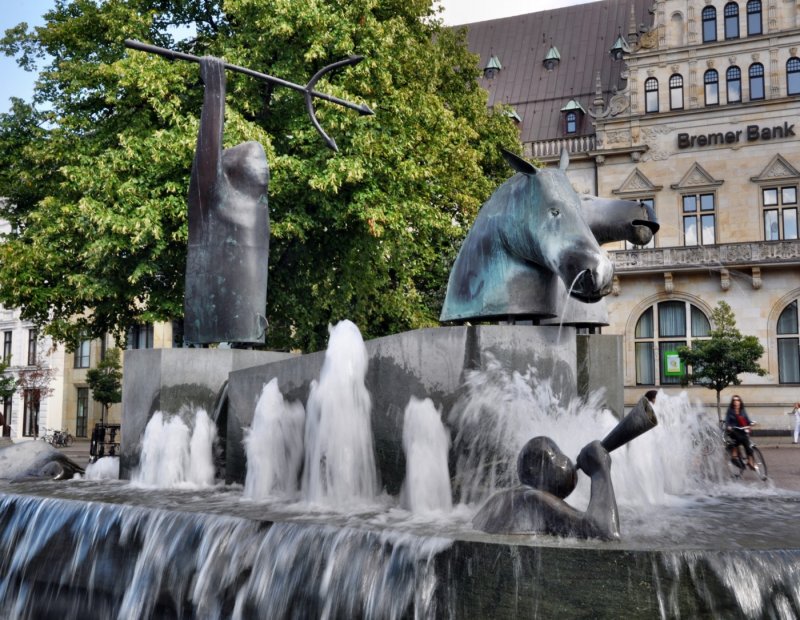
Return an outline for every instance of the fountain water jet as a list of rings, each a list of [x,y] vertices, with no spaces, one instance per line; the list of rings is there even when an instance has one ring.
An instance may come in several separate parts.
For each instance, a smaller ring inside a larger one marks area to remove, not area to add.
[[[170,488],[180,486],[190,486],[195,487],[212,486],[215,482],[215,469],[213,461],[213,450],[217,435],[216,428],[204,409],[200,409],[195,412],[193,420],[193,430],[191,430],[180,416],[164,416],[162,412],[156,412],[146,426],[142,442],[141,464],[131,479],[136,484],[148,487]]]
[[[305,411],[302,404],[286,402],[280,392],[277,379],[272,379],[263,389],[256,405],[253,423],[244,440],[247,453],[247,472],[245,482],[244,497],[255,500],[263,500],[275,495],[293,497],[298,493],[299,478],[303,461],[303,442],[305,419]]]
[[[319,380],[311,385],[307,408],[305,436],[306,453],[303,484],[303,495],[309,502],[346,507],[355,501],[369,503],[373,501],[378,489],[371,424],[371,398],[365,384],[368,362],[368,354],[358,328],[351,321],[343,321],[329,329],[330,338]]]
[[[452,494],[448,466],[448,454],[450,446],[450,434],[441,421],[441,414],[430,399],[419,400],[412,396],[405,410],[403,433],[403,445],[406,458],[406,476],[402,493],[402,504],[413,513],[448,512],[452,509]]]

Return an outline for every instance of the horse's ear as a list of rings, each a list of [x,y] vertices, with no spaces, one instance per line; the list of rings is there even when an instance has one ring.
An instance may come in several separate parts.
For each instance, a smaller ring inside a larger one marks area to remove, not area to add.
[[[559,167],[560,170],[565,171],[567,170],[569,163],[569,155],[568,151],[565,147],[561,152]]]
[[[522,173],[532,175],[537,173],[538,169],[530,163],[518,156],[505,149],[501,149],[502,154],[507,163],[516,171]]]

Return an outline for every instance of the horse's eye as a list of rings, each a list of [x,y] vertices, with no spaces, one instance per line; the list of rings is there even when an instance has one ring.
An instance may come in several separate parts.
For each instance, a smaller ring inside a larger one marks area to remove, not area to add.
[[[559,209],[555,208],[551,208],[550,211],[551,215],[554,217],[558,216],[560,213]]]

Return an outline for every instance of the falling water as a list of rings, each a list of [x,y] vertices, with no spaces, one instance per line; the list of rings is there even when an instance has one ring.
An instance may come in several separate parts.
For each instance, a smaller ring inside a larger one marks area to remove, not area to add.
[[[499,362],[492,360],[485,371],[472,372],[467,378],[465,395],[454,407],[448,420],[455,433],[454,450],[457,457],[456,486],[461,502],[468,504],[479,503],[498,489],[517,485],[516,458],[523,444],[532,437],[541,435],[551,437],[565,454],[574,460],[586,443],[603,438],[619,422],[612,412],[600,405],[601,394],[593,394],[587,400],[575,398],[566,406],[561,406],[548,381],[538,378],[534,367],[524,374],[506,371]],[[710,487],[724,483],[725,473],[718,455],[704,455],[698,438],[707,433],[711,423],[704,415],[702,408],[692,404],[685,393],[672,397],[660,393],[655,408],[659,422],[658,426],[612,453],[612,478],[618,503],[632,507],[654,506],[674,501],[674,497],[681,494],[707,492]],[[581,474],[578,486],[567,501],[579,508],[588,504],[589,480]]]
[[[275,495],[293,497],[298,493],[299,477],[303,459],[303,439],[305,420],[305,411],[301,403],[285,401],[279,389],[278,382],[275,378],[264,386],[256,406],[252,426],[247,432],[244,440],[247,457],[247,468],[244,492],[244,497],[255,500],[262,500]]]
[[[179,415],[165,417],[162,412],[156,412],[147,424],[143,437],[139,468],[132,474],[132,482],[143,486],[163,488],[169,488],[181,486],[209,486],[214,484],[213,445],[216,439],[216,428],[204,410],[200,409],[195,414],[193,432]]]
[[[431,561],[435,554],[450,545],[450,541],[392,532],[378,533],[313,524],[269,523],[233,517],[48,498],[0,495],[0,549],[0,616],[19,618],[116,618],[127,620],[146,618],[377,618],[436,617],[435,575]]]
[[[377,477],[371,423],[371,398],[365,384],[368,362],[368,354],[359,330],[352,322],[345,320],[330,328],[329,342],[319,381],[312,383],[308,401],[305,440],[306,448],[303,487],[303,496],[310,502],[335,506],[348,507],[354,502],[371,503],[377,492]]]
[[[409,510],[415,513],[446,512],[452,510],[452,495],[448,465],[448,456],[450,445],[450,436],[441,419],[441,415],[430,399],[420,400],[412,396],[405,410],[403,433],[403,444],[406,460],[406,474],[402,493],[403,503]]]
[[[561,318],[559,322],[559,327],[556,340],[557,344],[561,342],[561,334],[564,320],[568,315],[569,307],[572,301],[571,293],[579,279],[585,272],[590,271],[589,269],[584,269],[577,274],[570,285],[565,297],[563,307],[560,313]]]
[[[119,457],[102,457],[95,462],[88,465],[85,469],[85,478],[88,480],[115,480],[119,478],[119,471],[120,461]]]

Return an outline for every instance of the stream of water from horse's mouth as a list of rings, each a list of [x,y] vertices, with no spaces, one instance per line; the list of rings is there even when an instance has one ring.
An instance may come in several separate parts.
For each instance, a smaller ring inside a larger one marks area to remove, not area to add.
[[[562,309],[559,324],[559,328],[557,336],[557,343],[561,344],[561,335],[563,324],[571,302],[571,294],[574,287],[578,280],[582,275],[583,273],[591,271],[589,269],[585,269],[578,272],[578,273],[573,280],[566,294],[566,300]]]

